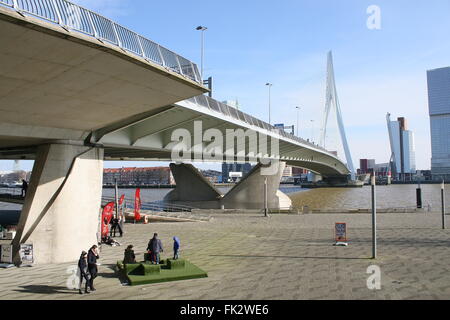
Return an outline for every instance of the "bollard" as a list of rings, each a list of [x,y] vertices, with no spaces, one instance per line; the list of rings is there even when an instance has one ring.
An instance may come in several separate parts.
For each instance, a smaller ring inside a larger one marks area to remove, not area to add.
[[[116,178],[115,180],[115,213],[114,218],[119,218],[119,208],[118,191],[118,183]]]
[[[418,209],[422,209],[422,191],[419,183],[419,187],[416,190],[416,199],[417,207]]]
[[[265,177],[264,184],[264,216],[267,217],[268,217],[268,202],[267,181],[267,177]]]
[[[376,178],[374,174],[371,178],[372,208],[372,259],[376,259],[377,257],[377,239],[376,218]]]
[[[446,229],[445,212],[445,193],[444,195],[445,187],[445,181],[443,181],[441,185],[441,197],[442,215],[442,227],[444,231]]]

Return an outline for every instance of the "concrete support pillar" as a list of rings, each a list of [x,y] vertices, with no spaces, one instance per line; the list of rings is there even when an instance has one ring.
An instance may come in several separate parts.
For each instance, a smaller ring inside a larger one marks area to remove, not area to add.
[[[267,178],[267,200],[269,209],[288,208],[292,205],[290,198],[280,191],[279,192],[280,183],[286,163],[282,162],[279,162],[271,166],[278,166],[277,170],[264,170],[268,167],[258,163],[252,171],[221,199],[221,205],[223,205],[227,208],[242,209],[263,209],[264,205],[265,189],[264,191],[265,178]],[[270,175],[266,175],[267,171],[272,173]]]
[[[19,264],[18,250],[21,244],[33,244],[35,263],[40,264],[73,262],[78,259],[82,250],[86,250],[97,243],[97,235],[99,223],[99,213],[101,202],[103,171],[103,149],[86,147],[87,146],[64,144],[50,144],[39,147],[28,191],[18,225],[16,237],[13,242],[14,258],[15,263]]]
[[[166,195],[164,200],[169,201],[217,201],[221,196],[220,192],[191,164],[170,164],[170,168],[176,182],[176,188]]]

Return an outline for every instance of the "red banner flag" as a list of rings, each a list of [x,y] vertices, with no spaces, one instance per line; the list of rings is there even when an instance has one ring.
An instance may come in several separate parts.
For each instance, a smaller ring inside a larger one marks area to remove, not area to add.
[[[102,213],[102,218],[101,231],[102,237],[104,237],[108,235],[109,231],[109,225],[112,218],[115,205],[114,202],[110,202],[104,206]]]
[[[125,197],[125,195],[122,195],[120,198],[119,202],[119,206],[121,206],[123,204]]]
[[[134,213],[135,217],[135,221],[139,221],[141,218],[140,211],[141,205],[140,188],[138,188],[136,189],[135,198]]]

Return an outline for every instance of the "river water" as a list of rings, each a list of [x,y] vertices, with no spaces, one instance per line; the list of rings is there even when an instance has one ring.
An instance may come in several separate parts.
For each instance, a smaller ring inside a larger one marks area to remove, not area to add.
[[[339,209],[347,210],[354,209],[367,209],[371,208],[371,187],[367,186],[362,188],[323,188],[310,190],[292,186],[283,186],[279,189],[287,194],[292,200],[294,208],[301,208],[306,205],[312,209],[330,210]],[[388,186],[376,186],[378,208],[395,208],[416,207],[416,185],[392,185]],[[422,185],[422,198],[424,207],[430,206],[435,211],[440,210],[441,204],[440,185]],[[141,192],[142,202],[160,201],[173,189],[142,189]],[[120,189],[119,194],[125,194],[127,201],[134,200],[135,189]],[[104,189],[103,196],[114,196],[114,189]],[[447,208],[450,208],[450,186],[446,190]],[[226,193],[230,188],[218,188],[222,193]]]
[[[312,209],[331,210],[369,209],[371,206],[371,188],[368,186],[361,188],[328,188],[314,189],[310,190],[292,186],[282,186],[280,189],[287,194],[292,200],[294,208],[301,208],[306,205]],[[376,186],[378,208],[396,208],[415,207],[416,203],[416,185],[392,185],[388,186]],[[422,185],[423,206],[426,207],[430,204],[433,211],[440,211],[441,206],[440,185]],[[174,189],[141,189],[142,202],[151,202],[163,200],[164,196]],[[119,195],[125,194],[127,201],[134,201],[135,189],[119,189]],[[5,210],[20,210],[21,206],[12,204],[0,203],[0,211]],[[447,213],[450,211],[450,187],[447,187],[445,192]],[[103,195],[111,197],[114,196],[114,189],[103,189]],[[222,193],[226,193],[230,188],[218,188]]]
[[[327,188],[310,190],[306,192],[290,194],[294,207],[299,208],[303,206],[308,206],[313,209],[367,209],[371,208],[371,186],[366,186],[362,188]],[[416,193],[417,185],[391,185],[387,186],[376,186],[377,204],[377,208],[395,208],[416,207]],[[441,207],[441,190],[440,185],[422,185],[422,200],[424,208],[430,205],[433,211],[439,211]],[[450,188],[446,187],[445,196],[448,200],[446,204],[446,208],[450,208]]]

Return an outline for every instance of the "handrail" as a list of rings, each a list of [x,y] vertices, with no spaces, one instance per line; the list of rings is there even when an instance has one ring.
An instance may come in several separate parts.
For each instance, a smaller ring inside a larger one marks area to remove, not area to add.
[[[335,156],[324,148],[320,146],[305,140],[280,129],[239,110],[233,107],[218,101],[214,99],[204,95],[200,95],[186,100],[199,106],[224,115],[229,116],[239,121],[252,125],[279,135],[286,139],[292,140],[297,143],[301,143],[322,151],[330,155]]]
[[[157,212],[189,212],[189,213],[195,208],[189,206],[179,205],[168,203],[161,201],[156,201],[154,202],[142,202],[141,205],[141,209],[146,210]],[[115,199],[114,197],[103,196],[102,198],[102,202],[104,203],[112,201],[116,200]],[[134,206],[129,204],[130,203],[125,203],[124,206],[128,209],[134,209]]]
[[[4,187],[1,187],[0,190],[0,194],[4,195],[19,196],[22,194],[22,189],[20,188],[12,187],[8,188]]]
[[[149,62],[154,63],[179,74],[202,85],[204,84],[200,76],[197,65],[187,59],[148,39],[118,24],[107,18],[66,0],[0,0],[0,5],[11,8],[20,13],[25,13],[59,25],[67,30],[73,30],[95,38],[102,42],[104,41],[117,46],[126,51],[145,59]]]

